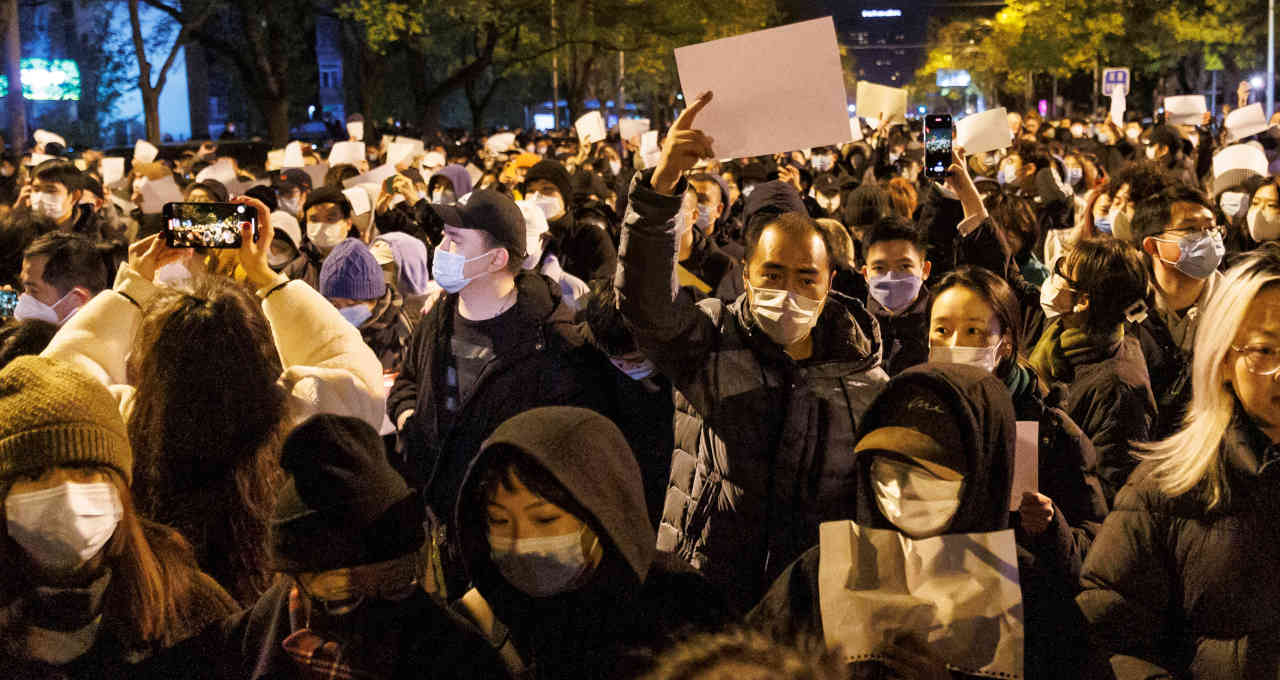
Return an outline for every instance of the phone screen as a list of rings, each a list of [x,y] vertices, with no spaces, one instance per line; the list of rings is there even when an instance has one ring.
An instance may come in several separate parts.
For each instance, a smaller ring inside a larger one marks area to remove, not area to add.
[[[0,290],[0,319],[12,318],[14,314],[18,301],[19,294],[12,291]]]
[[[939,180],[945,178],[947,170],[952,161],[952,120],[950,115],[927,115],[925,122],[925,172],[927,177]]]
[[[241,244],[240,229],[243,223],[249,223],[256,238],[257,233],[256,212],[246,205],[230,203],[167,203],[163,209],[167,244],[174,248],[200,247],[205,248],[239,248]]]

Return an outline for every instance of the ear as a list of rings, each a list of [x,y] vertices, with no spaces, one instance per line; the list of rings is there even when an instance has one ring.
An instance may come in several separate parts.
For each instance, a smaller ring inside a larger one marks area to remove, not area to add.
[[[930,276],[932,265],[930,260],[924,260],[922,267],[922,280],[927,280]]]
[[[491,273],[505,269],[510,260],[509,251],[503,247],[498,247],[491,251],[493,255],[488,264],[488,271]]]
[[[1148,254],[1158,258],[1158,241],[1153,237],[1146,237],[1142,242],[1142,250]]]
[[[82,306],[92,299],[93,295],[88,289],[81,286],[77,286],[70,291],[72,298],[75,302],[77,306]]]
[[[1087,312],[1090,306],[1090,301],[1088,293],[1081,293],[1077,298],[1071,312],[1078,313]]]

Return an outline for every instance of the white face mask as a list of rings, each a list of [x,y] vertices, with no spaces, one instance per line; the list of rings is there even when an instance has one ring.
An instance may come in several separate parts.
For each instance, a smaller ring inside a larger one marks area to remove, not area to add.
[[[620,174],[622,167],[621,161],[614,161],[609,161],[609,166],[612,174],[616,176]]]
[[[1223,193],[1219,199],[1220,206],[1223,212],[1228,218],[1233,219],[1237,217],[1247,206],[1247,195],[1242,192],[1229,191]]]
[[[1071,292],[1064,281],[1056,274],[1051,274],[1041,287],[1041,305],[1047,319],[1049,320],[1071,311],[1073,307]]]
[[[817,320],[822,301],[812,299],[782,290],[762,288],[756,288],[748,284],[752,314],[763,332],[772,340],[785,348],[801,340],[810,333]]]
[[[618,359],[610,358],[610,361],[616,369],[623,373],[633,380],[642,380],[651,376],[656,371],[656,366],[647,358],[638,364],[623,361]]]
[[[1157,151],[1156,147],[1152,146],[1148,146],[1145,151],[1146,159],[1153,160],[1157,158]]]
[[[31,207],[33,211],[39,214],[52,219],[60,218],[64,214],[63,203],[58,194],[39,192],[34,192],[30,194]]]
[[[1128,128],[1125,133],[1127,138],[1133,141],[1137,141],[1141,134],[1141,130],[1134,128]]]
[[[1017,180],[1019,172],[1019,167],[1012,165],[1007,165],[1002,170],[1002,176],[1004,183],[1012,183]]]
[[[327,251],[332,249],[345,239],[350,230],[350,223],[344,220],[330,223],[308,221],[307,226],[307,236],[319,249]]]
[[[999,351],[1002,341],[990,347],[940,346],[931,346],[928,361],[932,363],[950,363],[967,365],[981,368],[989,373],[993,373],[1000,360]]]
[[[279,209],[291,215],[296,217],[299,215],[301,208],[301,201],[300,197],[287,198],[289,199],[282,198],[278,201]]]
[[[564,212],[564,206],[562,198],[558,196],[547,196],[534,192],[527,197],[527,200],[531,201],[541,210],[546,218],[549,222],[561,216]]]
[[[444,250],[442,246],[436,246],[432,263],[432,279],[447,292],[451,294],[459,292],[478,276],[466,277],[463,272],[466,264],[487,257],[489,253],[484,253],[476,257],[468,259],[461,255]]]
[[[61,317],[55,309],[70,297],[74,291],[70,291],[51,306],[45,304],[30,294],[24,293],[20,294],[13,313],[14,318],[21,320],[38,320],[60,325],[75,312],[78,308],[71,310],[65,317]]]
[[[8,534],[37,564],[59,571],[71,571],[82,565],[101,551],[113,534],[122,515],[123,509],[114,486],[104,482],[85,484],[68,482],[59,486],[39,491],[8,495],[5,506]]]
[[[526,251],[528,255],[522,265],[524,269],[534,269],[541,259],[543,252],[542,237],[545,232],[527,232],[526,237]]]
[[[1250,235],[1256,243],[1280,239],[1280,221],[1275,212],[1264,210],[1260,207],[1249,208],[1246,219]]]
[[[941,479],[922,467],[886,457],[878,457],[871,465],[871,478],[878,507],[885,517],[903,533],[913,538],[927,538],[939,535],[950,525],[959,506],[963,482]]]
[[[585,573],[588,565],[587,556],[589,552],[583,548],[583,534],[586,530],[585,524],[582,529],[575,533],[542,538],[513,539],[491,535],[489,539],[491,558],[506,581],[518,589],[533,597],[545,597],[564,592]]]

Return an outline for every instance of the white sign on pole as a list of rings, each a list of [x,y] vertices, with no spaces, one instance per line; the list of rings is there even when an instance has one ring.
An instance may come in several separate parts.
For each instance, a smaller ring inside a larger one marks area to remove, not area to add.
[[[685,103],[690,105],[702,92],[711,91],[715,97],[698,116],[695,126],[714,139],[714,153],[721,158],[742,158],[848,142],[850,135],[844,78],[832,17],[826,17],[679,48],[674,51]]]
[[[1128,96],[1130,89],[1130,70],[1126,67],[1110,67],[1103,70],[1103,75],[1101,93],[1104,96],[1110,96],[1114,88],[1118,88],[1122,90],[1124,96]]]

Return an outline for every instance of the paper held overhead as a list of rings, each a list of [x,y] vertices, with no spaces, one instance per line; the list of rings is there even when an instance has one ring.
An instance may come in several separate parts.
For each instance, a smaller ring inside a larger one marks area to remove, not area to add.
[[[851,141],[854,142],[863,141],[863,136],[861,122],[858,117],[854,116],[849,119],[849,124],[851,136]]]
[[[1111,106],[1109,116],[1116,127],[1122,127],[1124,124],[1124,116],[1126,109],[1126,100],[1122,90],[1116,88],[1112,90],[1111,99]]]
[[[197,174],[196,181],[201,182],[210,179],[217,181],[227,187],[238,180],[231,158],[221,158],[214,163],[206,167]]]
[[[108,187],[114,185],[124,177],[125,159],[121,157],[104,157],[99,164],[103,184]]]
[[[282,165],[283,168],[300,168],[304,166],[304,162],[301,145],[300,141],[292,141],[285,147]]]
[[[423,167],[430,169],[439,169],[445,165],[446,159],[442,153],[435,151],[425,153],[422,163]]]
[[[166,203],[184,201],[182,192],[171,175],[167,175],[157,180],[148,180],[141,185],[141,208],[144,214],[155,214],[160,213]]]
[[[318,188],[324,186],[324,180],[330,165],[326,162],[321,162],[310,165],[303,165],[302,170],[309,176],[313,188]]]
[[[369,194],[364,187],[357,186],[352,186],[343,190],[343,193],[351,204],[354,215],[362,215],[369,212],[372,208]]]
[[[1226,117],[1225,124],[1230,141],[1236,141],[1265,131],[1271,127],[1267,121],[1263,110],[1262,103],[1258,102],[1232,111]]]
[[[387,153],[387,164],[394,166],[398,166],[409,159],[414,155],[421,152],[422,142],[418,141],[403,139],[399,139],[390,144]]]
[[[366,160],[366,155],[365,144],[362,142],[338,142],[333,145],[328,158],[328,161],[331,167],[343,164],[357,165],[361,162]]]
[[[50,143],[55,143],[60,145],[65,148],[67,145],[66,140],[60,135],[42,129],[38,129],[33,134],[35,142],[43,147]]]
[[[135,144],[133,158],[134,163],[149,163],[154,161],[158,154],[159,150],[156,146],[145,140],[139,139]]]
[[[580,117],[575,123],[575,127],[580,143],[585,144],[591,144],[596,142],[603,141],[606,137],[606,130],[603,118],[599,111],[592,111]]]
[[[265,166],[266,171],[274,171],[282,169],[283,165],[285,149],[273,149],[268,151]]]
[[[486,140],[485,147],[488,152],[492,154],[506,153],[512,149],[516,137],[515,133],[509,132],[493,134]]]
[[[650,130],[643,133],[641,137],[640,151],[645,168],[650,168],[655,167],[661,156],[661,149],[658,142],[658,131],[654,130]]]
[[[887,86],[865,81],[859,81],[856,90],[856,111],[870,121],[874,117],[878,125],[884,122],[883,117],[894,123],[906,123],[907,93],[905,89]]]
[[[741,158],[849,142],[847,99],[834,24],[830,16],[680,48],[674,51],[686,105],[704,92],[713,91],[714,98],[699,114],[694,125],[714,140],[713,151],[719,158]]]
[[[354,121],[346,124],[346,128],[348,132],[351,141],[355,141],[362,142],[364,138],[364,125],[363,121]]]
[[[967,155],[982,154],[1009,147],[1012,143],[1012,136],[1009,126],[1007,112],[1004,106],[964,117],[955,123],[956,135],[956,145],[962,147]]]
[[[1203,117],[1207,110],[1206,102],[1204,95],[1178,95],[1165,97],[1164,104],[1166,122],[1173,125],[1198,125],[1202,123]]]
[[[395,167],[389,164],[384,164],[367,173],[344,180],[342,185],[346,188],[350,188],[363,183],[371,183],[376,184],[380,193],[383,182],[388,178],[396,174]]]
[[[650,130],[650,119],[646,118],[621,119],[618,124],[620,137],[624,140],[632,140]]]

